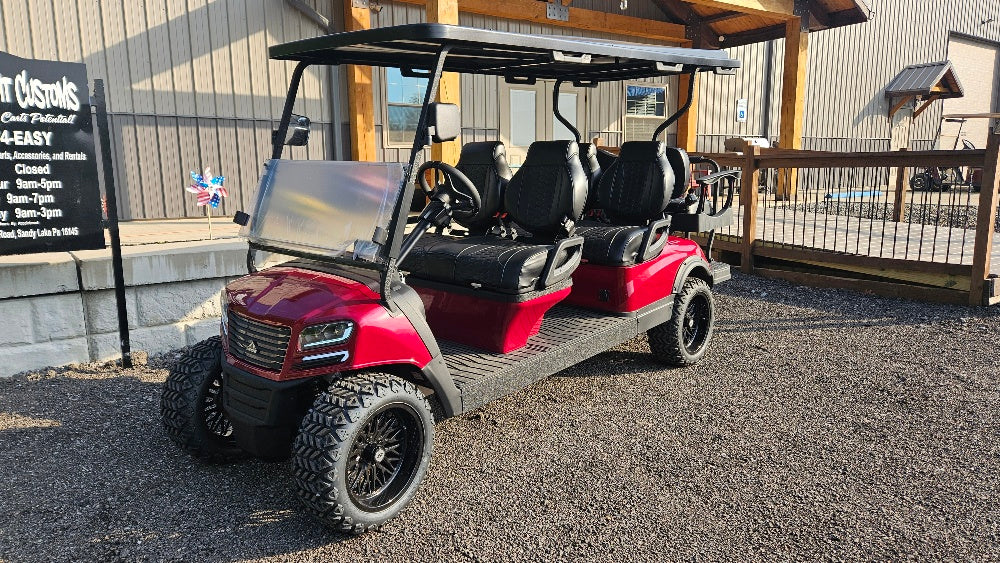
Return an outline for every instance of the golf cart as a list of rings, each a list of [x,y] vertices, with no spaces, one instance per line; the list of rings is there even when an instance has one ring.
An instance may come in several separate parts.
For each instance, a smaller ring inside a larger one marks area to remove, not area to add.
[[[427,145],[456,139],[460,132],[458,106],[434,102],[442,71],[500,76],[517,83],[551,79],[577,86],[706,71],[731,74],[740,64],[719,51],[614,43],[607,40],[535,36],[435,24],[415,24],[336,34],[270,47],[272,59],[298,61],[252,212],[236,216],[249,242],[248,275],[228,284],[220,294],[223,314],[220,335],[194,346],[169,373],[160,408],[166,431],[181,447],[202,460],[222,461],[250,454],[264,459],[290,459],[297,492],[307,510],[333,528],[358,534],[393,517],[409,502],[429,467],[435,419],[463,414],[646,332],[653,357],[672,366],[700,361],[711,340],[715,315],[711,286],[729,278],[729,266],[712,262],[698,244],[671,232],[708,232],[732,222],[732,196],[739,173],[724,170],[699,179],[701,189],[690,190],[687,154],[657,141],[628,142],[602,170],[593,147],[573,140],[533,143],[521,167],[512,175],[502,142],[466,143],[457,166],[432,161],[416,166]],[[397,67],[405,74],[429,78],[408,164],[282,160],[283,145],[304,143],[308,121],[291,114],[303,71],[310,64]],[[412,224],[407,217],[416,182],[424,189],[429,202]],[[704,197],[718,184],[729,194],[709,211]],[[264,268],[266,257],[278,255],[288,259]],[[657,130],[654,139],[680,115],[679,111]]]

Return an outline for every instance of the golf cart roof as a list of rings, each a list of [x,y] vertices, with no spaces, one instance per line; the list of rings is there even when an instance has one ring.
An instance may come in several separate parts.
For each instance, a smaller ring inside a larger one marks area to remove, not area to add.
[[[439,51],[445,44],[451,47],[443,70],[464,73],[498,75],[517,81],[540,79],[560,79],[583,82],[602,82],[705,71],[732,73],[741,64],[722,51],[651,45],[590,38],[521,34],[440,24],[421,23],[331,34],[269,47],[270,58],[327,65],[348,64],[401,68],[407,70],[425,70],[433,68]]]

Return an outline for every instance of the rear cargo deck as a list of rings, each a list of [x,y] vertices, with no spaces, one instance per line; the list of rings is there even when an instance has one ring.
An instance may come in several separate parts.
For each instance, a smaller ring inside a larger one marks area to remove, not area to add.
[[[439,342],[445,361],[462,396],[464,412],[470,411],[498,398],[519,390],[537,381],[636,337],[640,332],[640,319],[650,314],[617,317],[598,312],[564,306],[555,306],[545,317],[539,334],[529,339],[526,346],[507,354],[492,353],[448,341]]]

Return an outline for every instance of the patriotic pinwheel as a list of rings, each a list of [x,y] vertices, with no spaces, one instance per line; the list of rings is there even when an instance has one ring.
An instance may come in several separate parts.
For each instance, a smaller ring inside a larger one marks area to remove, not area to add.
[[[223,184],[225,180],[225,176],[212,176],[210,168],[206,168],[204,175],[192,171],[190,174],[194,183],[186,188],[190,192],[198,195],[197,205],[202,206],[209,205],[213,208],[218,208],[222,198],[227,197],[228,193]]]

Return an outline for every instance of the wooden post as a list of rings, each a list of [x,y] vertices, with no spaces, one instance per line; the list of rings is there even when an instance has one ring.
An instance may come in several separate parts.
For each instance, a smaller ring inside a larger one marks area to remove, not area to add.
[[[796,17],[786,21],[784,69],[783,74],[780,119],[780,148],[801,150],[803,131],[803,118],[805,103],[806,76],[808,59],[808,29],[803,29],[803,18]],[[792,169],[787,175],[779,175],[776,195],[777,199],[788,200],[794,197],[797,185],[797,170]]]
[[[895,176],[890,178],[890,184],[894,182],[895,186],[893,214],[893,221],[898,223],[903,221],[905,216],[905,209],[908,192],[908,183],[906,180],[906,167],[901,166],[893,170]],[[902,148],[898,152],[904,152],[908,149]]]
[[[686,101],[680,99],[681,95],[685,95],[688,90],[691,80],[695,81],[694,87],[692,91],[692,103],[690,109],[683,115],[679,119],[677,123],[677,146],[690,153],[696,151],[696,129],[697,121],[699,80],[697,75],[683,74],[679,76],[678,85],[678,107],[682,106]]]
[[[355,161],[376,161],[376,156],[374,116],[374,102],[372,84],[372,67],[347,65],[346,70],[348,85],[348,106],[351,144],[351,158]],[[371,13],[368,7],[355,8],[350,0],[344,0],[345,22],[345,31],[363,30],[371,28]]]
[[[988,139],[981,192],[980,191],[969,300],[970,306],[979,306],[984,304],[984,290],[986,277],[990,274],[991,264],[991,255],[998,204],[998,188],[1000,188],[1000,134],[992,131]]]
[[[426,16],[428,22],[457,25],[459,20],[458,0],[426,0]],[[436,99],[437,102],[460,104],[460,77],[458,73],[447,72],[442,74]],[[432,144],[431,155],[432,160],[442,161],[453,165],[457,163],[461,152],[461,140],[457,139],[446,143]]]
[[[743,206],[743,221],[741,257],[741,270],[745,273],[752,273],[754,269],[754,262],[753,249],[757,237],[756,228],[758,198],[759,170],[757,166],[757,158],[760,153],[760,147],[747,144],[744,150],[745,160],[742,169],[740,191],[740,201]]]

